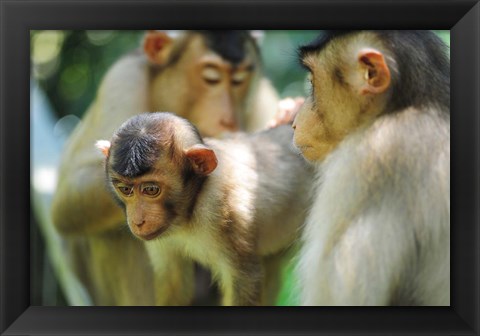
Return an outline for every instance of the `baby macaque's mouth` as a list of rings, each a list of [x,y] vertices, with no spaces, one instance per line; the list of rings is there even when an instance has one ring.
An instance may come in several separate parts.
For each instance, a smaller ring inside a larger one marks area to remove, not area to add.
[[[140,238],[149,241],[147,240],[152,240],[156,238],[168,229],[168,226],[163,226],[165,227],[162,227],[156,231],[153,232],[145,235],[139,234],[138,235]]]

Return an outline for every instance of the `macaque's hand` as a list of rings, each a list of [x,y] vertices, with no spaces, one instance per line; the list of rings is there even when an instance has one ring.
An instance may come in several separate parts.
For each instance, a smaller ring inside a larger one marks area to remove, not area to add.
[[[278,110],[276,115],[274,119],[269,122],[268,127],[271,128],[279,126],[285,124],[289,124],[293,123],[296,115],[306,99],[302,97],[290,98],[291,97],[280,100],[278,104]]]

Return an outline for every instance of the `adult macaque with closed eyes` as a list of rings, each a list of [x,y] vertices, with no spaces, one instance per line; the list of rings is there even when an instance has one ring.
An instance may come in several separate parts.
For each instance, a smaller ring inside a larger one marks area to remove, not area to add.
[[[303,232],[303,242],[298,270],[303,305],[450,305],[450,148],[449,63],[446,46],[430,31],[331,31],[322,35],[314,42],[300,49],[301,62],[310,72],[312,91],[296,118],[294,142],[308,160],[321,163],[317,167],[318,178],[313,204]]]
[[[280,254],[293,243],[304,220],[309,201],[309,189],[313,175],[313,170],[298,153],[291,143],[293,132],[290,126],[282,126],[250,135],[240,134],[221,140],[202,138],[195,127],[184,119],[169,113],[147,113],[132,118],[126,121],[114,135],[111,141],[99,141],[97,145],[106,155],[106,168],[107,180],[115,196],[125,211],[129,228],[135,236],[145,241],[158,281],[169,281],[168,272],[162,257],[165,253],[170,256],[172,250],[196,261],[209,268],[220,285],[224,305],[256,305],[268,303],[265,284],[266,277],[277,280],[281,277],[279,271],[270,269],[274,274],[265,274],[266,258]],[[191,277],[188,273],[179,276]],[[188,279],[184,279],[181,283],[188,283]]]
[[[168,294],[155,299],[154,288],[164,286],[153,282],[153,275],[144,246],[122,229],[126,218],[104,187],[104,176],[102,168],[102,157],[92,146],[99,138],[110,138],[115,130],[130,117],[146,111],[172,111],[196,124],[203,135],[217,136],[229,131],[240,130],[252,131],[264,127],[276,112],[277,96],[267,80],[262,77],[259,51],[254,39],[245,31],[193,31],[168,33],[160,31],[149,31],[144,37],[143,48],[125,56],[112,66],[101,83],[95,100],[70,139],[63,154],[58,185],[53,201],[52,214],[54,225],[66,239],[73,265],[78,275],[91,294],[94,305],[132,305],[183,304],[191,302],[191,293],[185,285],[180,293],[173,285]],[[189,272],[192,264],[173,255],[164,257],[172,266],[171,275],[174,280],[179,273]]]

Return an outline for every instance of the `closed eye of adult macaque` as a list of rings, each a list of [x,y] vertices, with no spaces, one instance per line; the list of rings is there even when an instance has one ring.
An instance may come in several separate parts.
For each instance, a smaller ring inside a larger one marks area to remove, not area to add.
[[[304,305],[450,305],[450,151],[449,60],[446,46],[434,33],[427,31],[330,31],[300,49],[300,60],[310,73],[312,92],[297,116],[293,126],[295,143],[308,160],[319,163],[317,169],[320,178],[317,182],[313,204],[304,228],[298,275],[302,293],[300,302]]]
[[[189,280],[189,286],[179,283],[177,274],[193,273],[193,265],[175,255],[165,255],[165,262],[170,264],[171,281],[155,283],[144,245],[122,229],[125,222],[125,215],[114,202],[104,186],[102,163],[103,157],[92,147],[96,140],[111,137],[114,131],[126,120],[132,116],[148,111],[171,111],[192,121],[203,135],[216,136],[235,130],[253,131],[265,127],[277,111],[277,95],[268,81],[263,77],[259,51],[254,39],[246,31],[190,31],[169,33],[161,31],[150,31],[145,34],[142,49],[126,55],[116,62],[107,73],[100,86],[95,100],[74,132],[65,148],[59,173],[59,180],[52,207],[52,219],[55,226],[65,239],[72,266],[96,305],[143,305],[186,304],[192,302],[194,281]],[[162,295],[155,295],[158,286]],[[177,291],[175,287],[183,287],[182,291]]]
[[[264,305],[266,298],[265,277],[280,279],[279,269],[265,275],[266,259],[282,252],[293,243],[304,220],[309,200],[309,186],[313,177],[313,169],[298,153],[291,143],[293,132],[290,126],[283,126],[250,135],[240,134],[221,140],[202,138],[195,127],[186,120],[169,113],[147,113],[132,118],[125,122],[114,135],[111,141],[100,141],[97,146],[106,154],[106,170],[107,180],[116,198],[125,211],[130,232],[145,242],[159,282],[165,275],[164,263],[158,262],[163,254],[173,250],[208,267],[220,285],[223,305]]]

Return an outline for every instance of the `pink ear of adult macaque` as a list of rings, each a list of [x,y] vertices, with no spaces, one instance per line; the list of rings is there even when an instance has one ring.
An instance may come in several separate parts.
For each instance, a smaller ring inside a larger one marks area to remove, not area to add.
[[[211,149],[203,145],[195,145],[185,151],[185,154],[192,164],[194,170],[197,174],[205,176],[213,172],[217,166],[218,162],[214,151]]]
[[[389,88],[391,81],[390,71],[383,55],[380,51],[373,49],[367,48],[360,51],[358,55],[358,61],[363,72],[365,84],[361,89],[361,94],[381,94]]]
[[[99,140],[95,143],[95,147],[96,147],[106,156],[104,157],[108,157],[111,145],[110,141],[106,140]]]
[[[144,52],[147,57],[151,62],[155,64],[160,65],[164,64],[167,60],[170,54],[173,44],[173,40],[167,33],[162,31],[151,30],[146,33],[144,39],[143,46]]]

